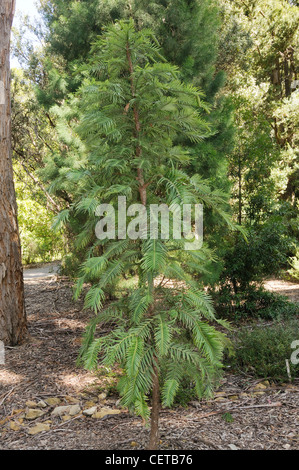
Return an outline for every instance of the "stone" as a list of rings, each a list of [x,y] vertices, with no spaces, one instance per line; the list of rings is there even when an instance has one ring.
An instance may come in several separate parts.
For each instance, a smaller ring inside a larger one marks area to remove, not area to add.
[[[12,421],[8,424],[10,425],[10,429],[14,431],[19,431],[20,429],[20,425],[19,425],[14,421]]]
[[[29,420],[33,420],[44,415],[44,411],[43,411],[39,409],[28,409],[25,414],[25,419]]]
[[[92,415],[92,418],[99,419],[101,419],[106,416],[111,415],[116,415],[121,413],[123,411],[115,409],[102,408],[101,410],[97,412]]]
[[[70,416],[74,416],[80,413],[81,411],[80,405],[78,404],[74,404],[76,405],[72,405],[69,410],[69,414]]]
[[[262,383],[257,384],[254,388],[254,390],[262,390],[267,388],[267,386]]]
[[[97,407],[95,406],[92,407],[84,410],[83,409],[83,414],[86,416],[90,416],[94,415],[97,411]]]
[[[46,408],[47,406],[47,404],[42,400],[40,401],[35,405],[39,408]]]
[[[98,398],[101,402],[101,400],[105,400],[107,398],[107,394],[108,393],[104,392],[98,395]]]
[[[57,417],[55,416],[60,417],[66,414],[69,414],[70,408],[73,406],[71,405],[67,405],[65,406],[61,406],[55,407],[51,414],[52,416]]]
[[[80,398],[76,398],[71,396],[66,396],[64,397],[67,402],[71,404],[78,404],[80,400],[78,399]]]
[[[61,403],[61,399],[57,397],[51,397],[45,400],[45,402],[50,406],[56,406],[60,404]]]
[[[37,403],[33,401],[30,400],[25,403],[27,407],[32,408],[36,407],[37,405]]]
[[[96,404],[94,401],[87,401],[85,404],[86,408],[91,408],[97,405]]]
[[[31,428],[30,429],[28,432],[28,434],[33,435],[35,435],[41,432],[48,431],[50,430],[50,425],[48,424],[42,423],[38,423],[38,424]]]
[[[233,444],[229,444],[230,449],[233,450],[239,450],[239,448]]]

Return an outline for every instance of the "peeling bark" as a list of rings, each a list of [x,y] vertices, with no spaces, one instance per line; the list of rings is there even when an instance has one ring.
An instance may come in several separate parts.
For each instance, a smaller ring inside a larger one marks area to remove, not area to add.
[[[15,5],[15,0],[1,0],[0,5],[0,81],[3,91],[0,103],[0,338],[6,345],[16,345],[21,343],[27,335],[27,329],[24,296],[23,273],[19,232],[17,220],[17,208],[13,177],[13,173],[11,153],[11,119],[10,96],[10,37]]]

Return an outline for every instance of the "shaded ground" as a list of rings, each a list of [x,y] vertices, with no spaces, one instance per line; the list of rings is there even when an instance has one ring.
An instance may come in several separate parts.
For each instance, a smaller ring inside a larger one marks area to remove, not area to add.
[[[82,311],[82,303],[73,303],[71,285],[67,279],[55,278],[29,279],[25,281],[27,311],[31,338],[30,342],[18,348],[6,348],[6,364],[0,368],[0,449],[96,449],[101,450],[144,449],[149,433],[139,418],[132,416],[118,407],[118,397],[111,395],[106,398],[104,392],[111,388],[111,378],[98,377],[77,367],[76,362],[81,336],[89,317],[88,313]],[[266,381],[262,383],[246,376],[235,376],[227,373],[214,399],[210,401],[192,402],[188,408],[179,407],[172,410],[164,410],[161,414],[161,450],[234,449],[299,449],[299,382],[277,386]],[[53,417],[52,412],[58,404],[49,404],[49,398],[60,399],[59,405],[79,404],[81,411],[72,416]],[[98,412],[105,407],[120,413],[115,415],[108,414],[101,419],[83,415],[82,411],[95,406]],[[44,413],[31,421],[26,414],[31,409],[39,409]],[[34,435],[30,434],[39,422],[45,424],[47,429]]]

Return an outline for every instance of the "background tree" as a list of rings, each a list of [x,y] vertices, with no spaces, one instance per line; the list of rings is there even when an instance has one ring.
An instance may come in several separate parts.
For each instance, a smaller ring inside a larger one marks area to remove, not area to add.
[[[281,0],[248,2],[243,0],[239,2],[222,1],[223,22],[221,31],[224,47],[220,59],[223,65],[229,57],[231,63],[226,67],[227,79],[225,93],[231,96],[234,104],[235,140],[235,148],[229,155],[229,173],[232,184],[232,196],[231,203],[235,218],[249,231],[249,246],[241,238],[228,236],[221,256],[224,268],[221,277],[223,300],[230,304],[242,303],[246,306],[250,304],[249,294],[255,296],[255,300],[251,304],[256,306],[263,296],[262,290],[253,293],[255,283],[262,283],[265,276],[279,274],[287,269],[290,257],[295,257],[298,234],[298,209],[296,176],[298,171],[297,130],[298,114],[296,80],[298,69],[298,40],[299,12],[298,7]]]
[[[20,344],[25,338],[27,333],[23,283],[23,273],[21,259],[21,252],[17,218],[17,209],[14,185],[11,152],[11,118],[10,95],[10,37],[15,5],[14,0],[3,0],[0,5],[0,48],[1,52],[0,69],[0,339],[10,345]]]

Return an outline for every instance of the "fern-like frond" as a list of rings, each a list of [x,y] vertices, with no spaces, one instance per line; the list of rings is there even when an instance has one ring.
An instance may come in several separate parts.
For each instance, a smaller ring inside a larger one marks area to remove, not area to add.
[[[101,350],[102,350],[104,341],[103,338],[98,338],[93,341],[90,345],[83,358],[84,360],[84,365],[87,370],[92,370],[96,369],[98,362],[98,357]]]
[[[169,347],[172,337],[171,323],[166,319],[165,315],[160,314],[156,315],[154,320],[156,325],[154,333],[155,337],[155,343],[159,359],[160,358],[167,355]]]
[[[91,287],[86,295],[84,303],[84,308],[88,309],[92,309],[96,313],[101,309],[103,300],[104,300],[105,296],[105,294],[101,287],[97,286],[92,286],[94,287]]]
[[[68,222],[70,215],[70,210],[68,209],[64,209],[66,210],[62,210],[58,215],[54,217],[51,227],[55,232],[57,232],[62,229],[67,222]]]
[[[143,245],[144,251],[143,257],[141,265],[144,271],[153,273],[161,271],[165,267],[167,258],[167,249],[164,242],[158,239],[150,239],[145,241]]]
[[[139,324],[142,318],[147,311],[149,307],[152,302],[152,297],[150,292],[148,289],[145,293],[143,289],[138,289],[133,291],[130,298],[129,305],[130,315],[132,323],[136,325]]]
[[[133,377],[137,374],[143,354],[144,346],[143,339],[140,337],[135,336],[137,337],[133,337],[127,350],[126,356],[126,371],[129,377]]]

